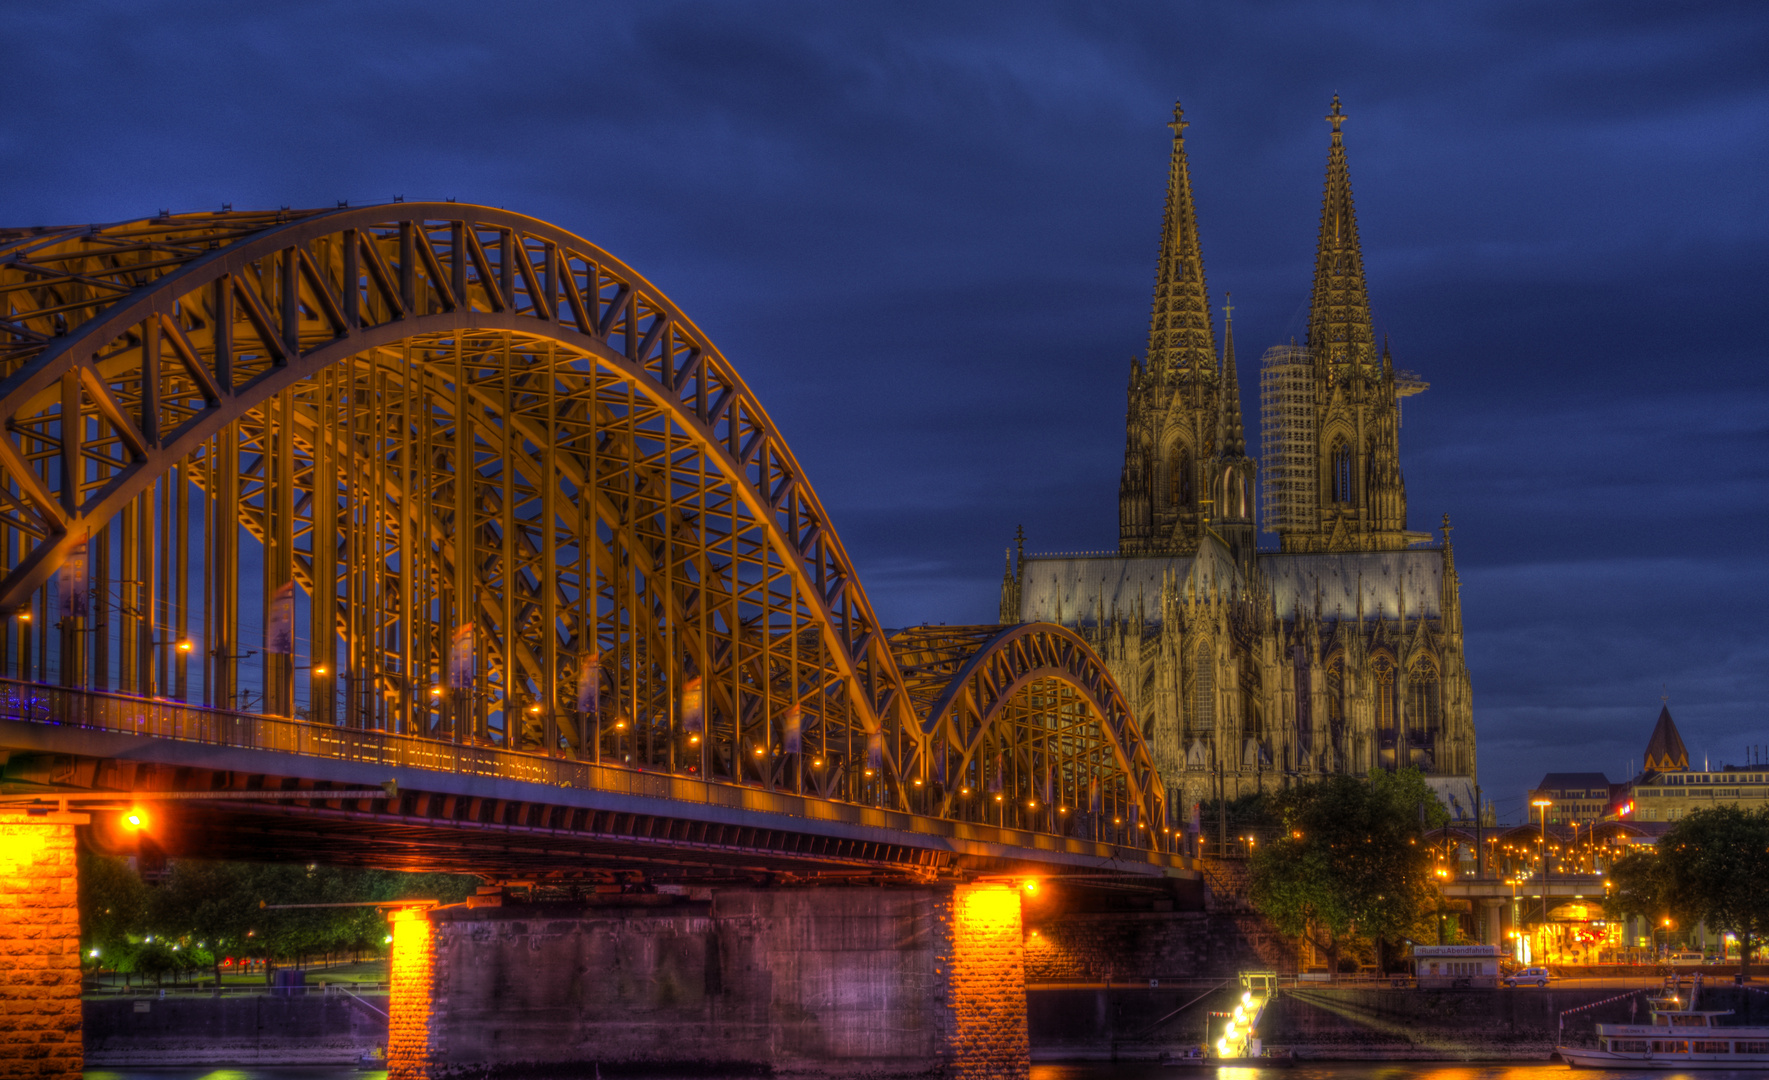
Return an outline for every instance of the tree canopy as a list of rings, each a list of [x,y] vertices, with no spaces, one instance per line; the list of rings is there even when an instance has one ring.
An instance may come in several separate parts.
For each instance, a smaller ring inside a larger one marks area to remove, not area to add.
[[[1435,894],[1430,877],[1431,855],[1420,839],[1424,828],[1443,824],[1449,817],[1416,768],[1393,773],[1378,772],[1363,780],[1339,775],[1294,788],[1271,797],[1284,832],[1255,851],[1250,866],[1252,903],[1283,933],[1309,939],[1337,966],[1342,949],[1358,941],[1380,946],[1419,932]]]
[[[388,931],[384,913],[373,906],[280,910],[263,905],[376,902],[409,899],[461,900],[479,884],[470,877],[303,865],[176,860],[163,884],[147,886],[124,859],[84,853],[80,856],[79,901],[84,952],[116,970],[154,977],[192,968],[218,968],[226,956],[282,961],[327,952],[371,952],[379,949]]]
[[[1605,906],[1612,914],[1644,916],[1656,922],[1667,915],[1687,927],[1703,921],[1712,930],[1734,932],[1740,940],[1742,972],[1747,975],[1753,943],[1769,933],[1769,810],[1746,811],[1735,807],[1717,807],[1694,812],[1674,823],[1657,842],[1653,851],[1633,853],[1616,862],[1611,871],[1612,889]]]

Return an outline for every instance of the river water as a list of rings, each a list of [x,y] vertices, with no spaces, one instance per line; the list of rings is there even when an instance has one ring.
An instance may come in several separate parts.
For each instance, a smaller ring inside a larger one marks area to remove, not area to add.
[[[1724,1080],[1767,1075],[1763,1070],[1679,1072],[1646,1070],[1575,1070],[1558,1063],[1524,1064],[1370,1063],[1298,1063],[1294,1067],[1277,1069],[1231,1068],[1178,1070],[1147,1063],[1035,1064],[1031,1080],[1172,1080],[1184,1076],[1200,1080]],[[247,1067],[243,1068],[87,1069],[84,1080],[386,1080],[386,1072],[332,1067]],[[652,1074],[647,1080],[669,1080]],[[586,1071],[586,1080],[595,1074]]]

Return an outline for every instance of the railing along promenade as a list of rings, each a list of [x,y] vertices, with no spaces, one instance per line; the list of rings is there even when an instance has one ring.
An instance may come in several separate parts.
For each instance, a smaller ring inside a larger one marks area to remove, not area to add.
[[[553,788],[667,800],[682,804],[782,815],[812,821],[889,829],[921,836],[1074,855],[1090,855],[1130,864],[1144,874],[1186,864],[1181,855],[1099,840],[905,812],[796,794],[755,785],[736,784],[377,730],[355,728],[0,677],[0,720],[70,727],[238,749],[264,751],[387,768],[403,768],[534,784]]]

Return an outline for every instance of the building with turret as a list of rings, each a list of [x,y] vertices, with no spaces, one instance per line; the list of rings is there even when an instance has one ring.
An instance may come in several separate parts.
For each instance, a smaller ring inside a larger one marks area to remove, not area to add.
[[[1260,382],[1265,528],[1277,535],[1277,550],[1258,549],[1260,464],[1247,452],[1230,305],[1218,350],[1193,202],[1181,111],[1176,105],[1164,221],[1147,351],[1130,364],[1117,552],[1051,557],[1011,551],[1002,589],[1002,622],[1049,620],[1077,629],[1094,644],[1135,706],[1168,788],[1170,813],[1180,820],[1196,801],[1271,789],[1319,776],[1419,766],[1457,816],[1472,816],[1475,742],[1455,566],[1446,514],[1441,538],[1409,529],[1399,447],[1401,398],[1426,388],[1375,342],[1342,130],[1345,114],[1335,96],[1307,341],[1268,349]]]

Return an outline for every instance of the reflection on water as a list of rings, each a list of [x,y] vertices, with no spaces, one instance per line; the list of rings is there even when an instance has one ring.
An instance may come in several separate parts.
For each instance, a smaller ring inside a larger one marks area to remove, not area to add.
[[[1289,1068],[1170,1068],[1151,1063],[1121,1063],[1035,1064],[1031,1073],[1032,1080],[1169,1080],[1185,1076],[1202,1080],[1728,1080],[1763,1077],[1763,1070],[1678,1072],[1646,1070],[1574,1070],[1560,1063],[1465,1065],[1441,1063],[1370,1063],[1297,1064]],[[87,1069],[84,1080],[386,1080],[386,1071],[364,1071],[348,1067],[320,1066],[312,1067],[174,1068]],[[648,1080],[666,1080],[654,1075]]]
[[[1287,1068],[1170,1068],[1151,1063],[1034,1064],[1031,1080],[1170,1080],[1187,1075],[1202,1080],[1722,1080],[1726,1078],[1763,1078],[1763,1071],[1725,1071],[1601,1070],[1573,1069],[1562,1063],[1502,1064],[1460,1064],[1423,1062],[1299,1063]]]

